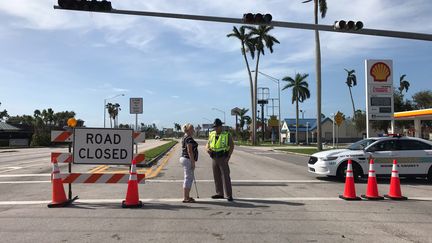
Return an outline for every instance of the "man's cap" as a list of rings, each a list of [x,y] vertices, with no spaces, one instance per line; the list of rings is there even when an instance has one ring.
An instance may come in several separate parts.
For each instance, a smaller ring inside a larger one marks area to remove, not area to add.
[[[223,124],[221,120],[217,118],[216,118],[213,124],[213,128],[214,127],[222,126]]]

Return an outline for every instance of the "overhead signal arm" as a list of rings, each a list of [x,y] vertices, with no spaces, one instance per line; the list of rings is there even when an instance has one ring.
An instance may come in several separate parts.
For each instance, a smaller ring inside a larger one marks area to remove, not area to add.
[[[210,16],[156,12],[121,10],[112,8],[111,2],[107,1],[98,1],[94,0],[90,1],[84,0],[58,0],[59,5],[54,7],[54,9],[81,11],[88,11],[104,13],[143,16],[169,18],[183,19],[215,22],[239,24],[268,25],[285,28],[304,29],[353,34],[377,36],[398,38],[428,41],[432,41],[432,34],[419,33],[395,31],[374,29],[363,29],[363,22],[346,21],[338,21],[333,25],[327,25],[300,23],[277,21],[273,21],[271,14],[256,14],[248,13],[243,16],[243,18],[233,18]]]

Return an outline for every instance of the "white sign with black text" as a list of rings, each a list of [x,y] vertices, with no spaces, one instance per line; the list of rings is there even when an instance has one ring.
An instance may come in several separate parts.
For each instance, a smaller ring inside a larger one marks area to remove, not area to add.
[[[73,152],[73,162],[77,164],[95,164],[118,165],[124,165],[131,164],[133,157],[133,129],[115,129],[93,128],[74,128]]]
[[[143,112],[143,98],[130,98],[130,114],[142,114]]]

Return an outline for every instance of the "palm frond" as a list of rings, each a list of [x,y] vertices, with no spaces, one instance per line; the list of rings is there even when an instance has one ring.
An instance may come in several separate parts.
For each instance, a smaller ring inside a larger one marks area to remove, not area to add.
[[[323,18],[325,18],[327,10],[328,9],[327,6],[326,0],[319,0],[319,7],[322,19]],[[316,1],[318,0],[314,0]]]

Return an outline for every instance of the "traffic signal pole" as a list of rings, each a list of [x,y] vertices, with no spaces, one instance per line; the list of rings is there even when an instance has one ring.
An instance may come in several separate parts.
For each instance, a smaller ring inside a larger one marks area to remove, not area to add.
[[[335,29],[334,26],[330,25],[313,24],[289,22],[277,21],[271,21],[271,23],[267,24],[275,27],[302,29],[315,30],[333,32],[366,35],[398,38],[428,41],[432,41],[432,34],[419,33],[372,29],[364,29],[349,31]],[[90,11],[93,12],[113,14],[131,15],[142,16],[157,17],[168,18],[183,19],[203,21],[227,23],[238,24],[245,24],[241,18],[234,18],[210,16],[197,15],[181,14],[157,12],[138,11],[113,9],[109,11]],[[71,9],[64,9],[58,6],[54,6],[54,9],[69,10],[73,10]],[[76,11],[90,12],[86,10],[80,10],[72,9]]]

